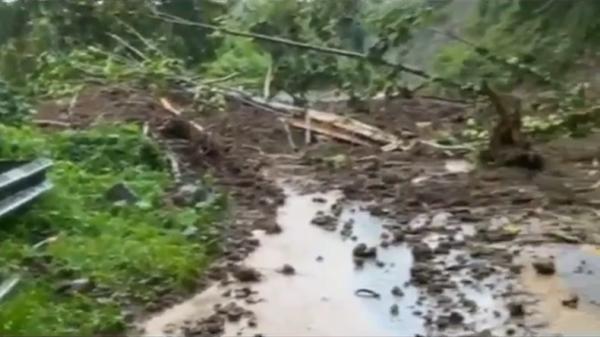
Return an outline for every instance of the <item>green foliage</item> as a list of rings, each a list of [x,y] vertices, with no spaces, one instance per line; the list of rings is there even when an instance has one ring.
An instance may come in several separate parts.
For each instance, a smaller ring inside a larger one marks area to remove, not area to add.
[[[55,186],[49,194],[37,202],[28,212],[1,222],[0,279],[16,273],[22,276],[23,282],[0,307],[0,335],[39,335],[49,332],[65,335],[91,335],[101,333],[119,333],[124,330],[126,318],[122,309],[130,304],[148,304],[167,292],[180,292],[193,287],[196,277],[218,251],[218,231],[215,225],[222,215],[224,200],[220,195],[197,207],[177,208],[167,207],[162,199],[169,180],[162,158],[154,145],[142,136],[138,127],[109,125],[87,131],[69,131],[56,134],[44,134],[34,128],[0,126],[0,156],[6,160],[46,156],[56,160],[49,176]],[[89,293],[62,293],[55,290],[60,282],[86,277],[93,281],[96,290],[103,289],[104,295]],[[112,203],[103,196],[113,184],[126,183],[140,197],[136,204]],[[55,234],[57,240],[38,250],[33,249],[32,244]]]
[[[3,30],[0,35],[0,72],[8,82],[22,86],[26,84],[27,75],[35,69],[37,60],[44,53],[59,54],[69,54],[71,50],[92,47],[112,51],[123,47],[115,36],[130,42],[134,48],[142,48],[144,44],[139,35],[144,37],[186,64],[193,65],[214,57],[214,52],[219,44],[219,40],[209,36],[207,32],[192,27],[176,25],[158,20],[152,16],[151,5],[160,11],[187,19],[211,22],[224,12],[222,3],[210,0],[166,0],[156,1],[140,0],[118,1],[58,0],[53,1],[19,0],[0,4],[0,20],[3,24]],[[132,50],[127,50],[122,53],[132,57],[138,57]]]
[[[31,108],[24,98],[19,95],[16,91],[12,90],[4,81],[0,80],[0,124],[5,124],[14,125],[22,122],[29,117],[32,111]]]
[[[136,60],[113,53],[109,53],[93,47],[85,49],[76,49],[67,54],[59,53],[55,54],[47,53],[40,55],[35,72],[31,74],[28,86],[31,95],[39,97],[44,96],[56,97],[74,93],[85,84],[89,82],[96,82],[113,83],[134,81],[143,85],[152,85],[159,88],[164,88],[174,79],[185,71],[182,63],[179,59],[169,57],[161,53],[144,50],[144,60]]]
[[[250,87],[260,87],[260,84],[264,79],[271,61],[270,55],[266,52],[262,50],[250,40],[229,37],[224,39],[223,45],[217,50],[218,58],[205,66],[206,75],[210,77],[225,77],[233,74],[237,74],[236,79],[232,82]]]
[[[465,37],[469,40],[476,43],[476,47],[470,46],[462,42],[456,42],[444,49],[438,58],[436,68],[443,76],[451,76],[466,81],[480,80],[482,76],[498,86],[507,86],[525,81],[535,81],[555,86],[550,77],[565,77],[565,70],[579,63],[582,56],[588,51],[594,51],[598,42],[600,25],[596,19],[600,11],[600,3],[593,1],[514,0],[502,1],[480,0],[476,16],[466,28]]]

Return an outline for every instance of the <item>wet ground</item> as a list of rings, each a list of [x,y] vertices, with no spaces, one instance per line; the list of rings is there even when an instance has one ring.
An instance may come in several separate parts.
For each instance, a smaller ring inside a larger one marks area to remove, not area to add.
[[[223,238],[225,254],[205,274],[199,282],[205,290],[175,306],[139,322],[146,335],[180,334],[185,336],[254,335],[457,335],[495,335],[600,334],[598,315],[600,258],[596,247],[600,244],[600,213],[596,209],[600,204],[599,133],[580,139],[563,138],[534,144],[547,162],[546,169],[536,172],[504,167],[484,167],[474,164],[473,153],[442,149],[422,143],[405,151],[381,152],[374,148],[353,146],[316,136],[305,142],[305,133],[292,129],[290,135],[300,149],[291,149],[287,132],[271,112],[233,103],[226,113],[199,116],[184,110],[184,118],[174,118],[146,90],[92,87],[81,94],[74,108],[54,102],[40,110],[39,117],[82,127],[102,121],[136,121],[149,126],[150,135],[175,157],[184,175],[212,174],[221,189],[228,190],[234,202],[232,218]],[[406,140],[458,137],[470,115],[467,105],[418,98],[373,102],[367,112],[353,114],[355,118],[380,127]],[[185,125],[191,118],[209,132],[201,137],[191,135]],[[327,105],[322,109],[352,114],[348,106]],[[301,180],[278,185],[274,177],[293,177]],[[552,265],[542,264],[542,272],[531,265],[542,260]]]
[[[243,264],[260,272],[263,281],[246,285],[238,283],[215,285],[187,301],[153,317],[144,323],[145,335],[150,336],[178,332],[178,327],[214,314],[215,305],[225,307],[234,303],[244,309],[241,318],[230,319],[224,326],[224,335],[305,336],[362,336],[366,335],[389,336],[467,335],[488,331],[495,335],[531,335],[551,333],[594,335],[600,331],[600,323],[595,319],[600,312],[600,281],[594,274],[600,272],[600,255],[594,249],[574,246],[556,245],[525,249],[518,264],[524,266],[520,276],[502,268],[496,268],[491,274],[482,276],[472,273],[472,266],[488,266],[489,261],[470,256],[461,245],[425,263],[433,268],[427,277],[434,279],[447,274],[447,283],[441,282],[441,289],[435,290],[428,281],[415,282],[414,271],[415,265],[414,246],[420,242],[404,242],[381,246],[397,223],[370,215],[367,204],[343,201],[341,192],[303,194],[286,185],[286,202],[278,211],[277,219],[283,230],[281,234],[273,236],[258,230],[255,234],[262,244]],[[555,256],[556,275],[538,275],[530,263],[539,257]],[[376,255],[359,261],[353,253],[360,243],[376,248]],[[451,234],[459,240],[467,240],[475,233],[471,225],[456,226],[461,229]],[[432,234],[422,238],[434,251],[441,241],[442,234]],[[330,216],[335,225],[327,227],[313,223],[320,216]],[[575,308],[562,302],[575,295],[582,299]],[[415,218],[412,224],[418,227],[420,219]],[[454,271],[454,266],[461,266],[460,270]]]

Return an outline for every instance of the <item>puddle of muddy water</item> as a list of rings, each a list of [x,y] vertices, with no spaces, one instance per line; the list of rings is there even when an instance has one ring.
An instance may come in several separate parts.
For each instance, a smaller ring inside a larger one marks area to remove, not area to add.
[[[434,331],[426,327],[423,317],[427,312],[441,312],[434,296],[426,296],[423,289],[410,285],[410,271],[414,261],[411,249],[406,245],[392,246],[386,249],[379,247],[384,229],[384,221],[361,209],[359,204],[345,204],[339,218],[338,231],[327,231],[310,223],[319,210],[327,214],[340,195],[336,193],[302,195],[288,188],[286,203],[279,209],[278,222],[284,231],[277,235],[266,235],[261,232],[254,233],[261,240],[261,245],[244,263],[258,270],[264,275],[263,281],[251,285],[260,301],[251,305],[239,303],[255,314],[258,328],[248,328],[246,322],[227,324],[225,335],[253,335],[257,333],[267,336],[363,336],[367,335],[397,336],[431,335]],[[463,325],[455,331],[445,331],[444,335],[463,335],[469,332],[502,327],[508,315],[503,301],[493,294],[509,284],[503,274],[493,275],[484,282],[477,282],[464,273],[457,273],[451,277],[459,287],[443,292],[458,304],[446,308],[445,314],[455,310],[464,316],[468,332]],[[152,318],[144,324],[146,336],[161,335],[168,325],[180,325],[187,320],[198,320],[211,314],[215,303],[229,303],[231,299],[223,299],[221,295],[228,289],[240,288],[240,284],[227,287],[215,285],[191,299]],[[358,242],[378,247],[377,260],[385,264],[379,266],[373,261],[368,261],[359,269],[352,260],[352,250]],[[461,296],[476,302],[479,310],[473,314],[459,307],[457,298]],[[344,239],[340,233],[343,222],[353,219],[353,234],[358,240]],[[357,297],[355,291],[362,288],[370,289],[380,294],[380,299]],[[291,264],[297,273],[292,276],[285,276],[277,271],[285,264]],[[465,253],[453,249],[448,255],[430,261],[437,264],[441,258],[450,261]],[[403,297],[392,296],[391,291],[396,285],[402,289]],[[433,236],[426,239],[432,246],[436,245],[437,238]],[[399,312],[392,316],[390,309],[396,303]],[[469,278],[471,283],[460,283]],[[315,197],[322,198],[321,202],[315,201]],[[414,312],[419,310],[424,315],[419,315]]]
[[[536,296],[540,301],[536,307],[540,321],[547,324],[543,331],[565,335],[590,336],[596,336],[600,335],[600,279],[600,255],[592,248],[588,246],[566,245],[546,245],[541,247],[530,248],[525,252],[529,259],[533,255],[545,257],[552,255],[555,259],[556,274],[549,276],[537,275],[532,266],[528,264],[522,274],[522,282],[526,289]],[[580,299],[576,308],[566,306],[561,302],[575,294]]]

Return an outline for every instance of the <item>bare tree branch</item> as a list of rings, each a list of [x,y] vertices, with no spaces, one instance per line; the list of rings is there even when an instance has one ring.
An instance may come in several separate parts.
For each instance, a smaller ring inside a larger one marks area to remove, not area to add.
[[[319,46],[299,41],[296,41],[280,37],[234,30],[206,23],[192,21],[166,13],[160,11],[155,8],[150,7],[154,17],[163,21],[171,23],[197,27],[229,35],[242,37],[256,39],[303,49],[310,50],[322,53],[342,56],[355,59],[365,60],[372,63],[394,68],[400,71],[412,74],[422,78],[446,84],[454,87],[461,88],[461,84],[448,79],[440,78],[434,76],[421,69],[416,68],[402,64],[393,63],[382,58],[377,58],[364,53],[323,46]]]

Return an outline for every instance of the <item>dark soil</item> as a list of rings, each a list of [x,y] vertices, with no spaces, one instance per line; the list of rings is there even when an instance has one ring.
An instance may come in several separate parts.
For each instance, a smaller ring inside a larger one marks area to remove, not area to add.
[[[447,171],[444,166],[448,159],[470,158],[464,152],[450,151],[420,143],[406,151],[381,152],[378,148],[356,146],[319,137],[304,145],[304,132],[292,129],[292,137],[299,150],[292,149],[283,125],[272,112],[232,103],[224,113],[198,115],[187,111],[184,117],[175,117],[160,105],[158,98],[144,91],[128,88],[88,88],[80,94],[77,102],[69,112],[68,103],[60,104],[53,102],[42,104],[36,118],[68,122],[74,127],[85,127],[101,121],[114,122],[130,121],[149,125],[152,134],[165,148],[176,153],[185,176],[201,176],[208,173],[215,177],[219,186],[227,191],[235,202],[232,220],[225,228],[224,255],[206,275],[214,281],[229,282],[229,276],[242,283],[261,281],[261,274],[238,264],[260,244],[250,233],[256,228],[275,235],[283,229],[276,222],[276,210],[284,201],[283,193],[274,182],[276,178],[302,175],[313,179],[317,184],[303,183],[307,191],[341,189],[346,199],[376,202],[369,210],[373,215],[388,217],[402,226],[389,229],[390,236],[382,239],[381,247],[407,242],[411,246],[415,263],[411,269],[411,282],[436,296],[457,285],[449,281],[449,273],[464,269],[475,280],[484,280],[498,271],[491,263],[468,265],[463,262],[445,266],[444,274],[431,261],[455,248],[468,248],[472,258],[496,258],[502,255],[485,248],[490,244],[510,241],[516,244],[556,240],[544,235],[532,238],[524,235],[521,227],[511,231],[502,226],[479,231],[476,238],[481,246],[454,239],[449,230],[459,224],[489,225],[492,218],[505,214],[515,217],[536,217],[550,230],[559,225],[549,210],[562,214],[594,214],[595,190],[589,188],[599,179],[589,172],[597,171],[600,152],[595,145],[579,146],[565,152],[571,143],[533,144],[544,159],[544,170],[540,172],[520,168],[498,167],[479,167],[470,172],[458,173]],[[464,128],[469,112],[465,105],[425,99],[397,99],[389,102],[379,101],[369,104],[369,112],[353,113],[353,117],[382,128],[407,140],[413,138],[432,139],[441,134],[452,135]],[[233,321],[246,314],[233,306],[185,329],[186,335],[220,335],[226,320]],[[447,211],[450,216],[447,224],[435,227],[431,218],[416,226],[409,225],[409,220],[420,214]],[[462,314],[449,311],[447,315],[424,317],[441,330],[463,322]],[[341,207],[334,205],[330,214],[320,214],[312,223],[330,231],[336,230]],[[361,261],[376,258],[377,248],[359,244],[353,251],[354,258]],[[570,231],[569,236],[593,241],[598,229],[578,226]],[[443,239],[434,250],[422,241],[425,232],[443,233]],[[185,127],[191,119],[206,129],[205,137],[194,137]],[[507,309],[514,318],[524,316],[523,304],[513,302]],[[328,111],[349,112],[343,104],[327,104]],[[476,304],[464,299],[460,305],[473,313],[477,310]],[[341,236],[352,237],[352,223],[345,223]],[[542,274],[550,274],[549,263],[535,269]],[[185,100],[174,100],[185,112]],[[293,268],[285,268],[280,272],[291,276]],[[394,287],[393,296],[401,297],[403,293]],[[508,269],[513,268],[512,261],[503,261]],[[588,144],[598,144],[591,137]],[[398,314],[391,307],[390,314]]]

